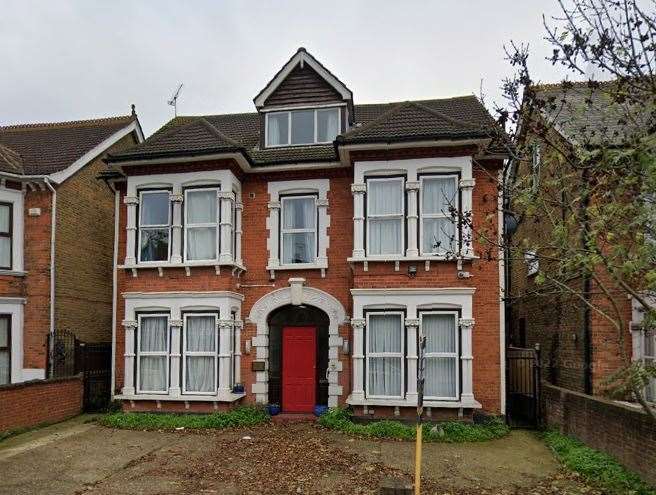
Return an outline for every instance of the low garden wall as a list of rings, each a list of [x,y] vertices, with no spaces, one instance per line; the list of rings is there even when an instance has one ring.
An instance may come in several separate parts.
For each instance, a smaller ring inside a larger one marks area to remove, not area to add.
[[[591,447],[613,456],[623,465],[641,475],[648,482],[656,486],[656,424],[639,408],[633,407],[602,398],[591,396],[543,383],[542,390],[543,417],[548,427],[557,429],[563,434],[574,437]]]
[[[71,417],[80,414],[83,404],[83,380],[81,375],[71,377],[37,380],[0,386],[0,432],[22,428],[30,427],[45,423],[54,423]]]

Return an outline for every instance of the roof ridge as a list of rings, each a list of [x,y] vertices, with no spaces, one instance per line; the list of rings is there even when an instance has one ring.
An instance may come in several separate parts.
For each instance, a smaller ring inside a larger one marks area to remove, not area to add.
[[[615,80],[608,80],[604,81],[590,80],[578,81],[564,80],[559,82],[545,83],[534,84],[530,86],[535,90],[563,89],[563,85],[570,85],[578,87],[584,86],[588,87],[590,83],[601,85],[608,85],[618,82]]]
[[[226,141],[230,144],[236,147],[240,147],[239,143],[238,143],[220,131],[208,121],[205,117],[202,117],[198,120],[204,125],[216,136]]]
[[[397,113],[402,109],[410,105],[409,101],[397,103],[377,117],[373,119],[367,123],[359,127],[356,127],[350,131],[347,132],[341,135],[343,136],[353,136],[365,130],[367,130],[385,120],[391,116]]]
[[[375,106],[386,105],[394,105],[402,103],[411,102],[415,103],[430,102],[435,102],[439,101],[441,102],[453,100],[462,99],[477,98],[473,93],[468,95],[463,95],[453,96],[441,98],[433,98],[413,100],[405,100],[389,102],[367,103],[355,104],[355,107]]]
[[[64,128],[83,126],[92,126],[105,123],[125,121],[127,122],[134,120],[135,116],[131,115],[124,115],[120,116],[105,117],[101,118],[69,121],[53,122],[29,123],[22,124],[0,125],[0,131],[29,130],[43,129]]]

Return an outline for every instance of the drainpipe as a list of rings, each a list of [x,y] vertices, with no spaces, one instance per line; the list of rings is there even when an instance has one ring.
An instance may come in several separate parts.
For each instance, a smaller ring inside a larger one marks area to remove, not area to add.
[[[50,271],[50,326],[49,330],[50,336],[49,343],[50,343],[48,351],[49,355],[49,368],[48,372],[51,377],[54,367],[53,357],[54,343],[55,321],[55,253],[57,201],[57,193],[48,177],[44,177],[45,184],[52,193],[51,222]]]
[[[108,182],[109,186],[114,192],[115,199],[114,212],[115,217],[114,226],[113,264],[112,275],[112,335],[111,358],[111,368],[110,397],[113,402],[115,394],[116,339],[117,293],[117,272],[118,250],[119,219],[120,195],[113,182]]]

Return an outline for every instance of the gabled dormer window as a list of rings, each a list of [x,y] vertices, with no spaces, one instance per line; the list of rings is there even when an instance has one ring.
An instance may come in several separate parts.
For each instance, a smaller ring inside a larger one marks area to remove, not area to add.
[[[304,109],[287,111],[267,112],[266,117],[266,143],[267,147],[332,143],[339,133],[340,125],[340,111],[336,106],[330,108]]]

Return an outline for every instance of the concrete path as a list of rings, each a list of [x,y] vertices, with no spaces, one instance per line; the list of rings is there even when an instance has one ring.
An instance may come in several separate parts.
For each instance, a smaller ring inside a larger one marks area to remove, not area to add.
[[[87,423],[82,418],[12,438],[0,443],[0,495],[121,494],[178,494],[215,493],[219,494],[298,493],[374,494],[384,477],[411,478],[413,459],[413,444],[389,441],[367,441],[324,430],[311,424],[265,425],[245,430],[214,432],[153,432],[114,430]],[[426,444],[424,466],[428,493],[472,494],[485,493],[551,493],[550,480],[559,474],[559,466],[541,441],[529,432],[516,431],[504,439],[478,444]],[[544,492],[535,487],[543,483],[548,488]]]

